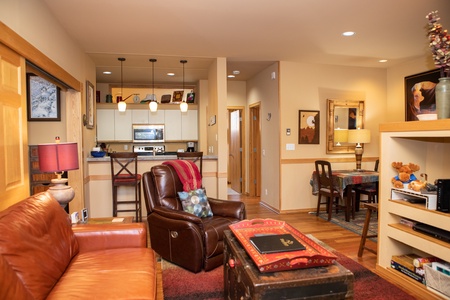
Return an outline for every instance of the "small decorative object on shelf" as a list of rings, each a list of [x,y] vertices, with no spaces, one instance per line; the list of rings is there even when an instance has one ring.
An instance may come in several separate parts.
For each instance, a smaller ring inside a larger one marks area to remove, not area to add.
[[[428,20],[428,36],[430,44],[429,45],[432,52],[435,65],[441,69],[441,78],[439,78],[439,82],[435,88],[435,92],[437,116],[438,119],[450,118],[450,36],[447,32],[447,30],[443,30],[441,25],[438,21],[441,19],[438,15],[438,11],[431,11],[426,17]]]

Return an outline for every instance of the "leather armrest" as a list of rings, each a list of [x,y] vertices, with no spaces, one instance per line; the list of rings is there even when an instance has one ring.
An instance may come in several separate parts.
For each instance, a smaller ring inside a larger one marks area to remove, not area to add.
[[[120,248],[143,248],[147,247],[147,228],[145,223],[127,223],[123,224],[86,224],[81,226],[77,226],[72,228],[79,245],[80,252],[96,251],[96,250]]]
[[[163,207],[155,207],[153,211],[166,218],[176,220],[185,221],[193,223],[200,225],[202,225],[202,223],[201,218],[198,217],[190,213],[182,211],[183,210],[176,210],[170,209]]]
[[[208,197],[208,201],[210,205],[212,211],[214,215],[217,215],[225,217],[233,217],[240,220],[244,220],[246,217],[245,205],[243,202],[239,201],[222,200]]]

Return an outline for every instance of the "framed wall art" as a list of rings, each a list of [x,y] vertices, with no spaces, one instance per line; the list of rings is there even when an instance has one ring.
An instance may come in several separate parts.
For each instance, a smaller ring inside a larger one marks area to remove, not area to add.
[[[93,129],[94,127],[94,96],[95,93],[93,84],[88,81],[86,81],[86,120],[85,124],[87,129]]]
[[[37,75],[29,73],[27,76],[27,117],[28,121],[61,121],[60,93],[60,88],[56,85]]]
[[[310,110],[299,110],[299,131],[298,144],[320,144],[320,111]]]
[[[440,68],[435,70],[429,71],[405,77],[405,121],[412,121],[419,120],[418,115],[425,114],[436,114],[435,86],[439,82],[440,72]]]

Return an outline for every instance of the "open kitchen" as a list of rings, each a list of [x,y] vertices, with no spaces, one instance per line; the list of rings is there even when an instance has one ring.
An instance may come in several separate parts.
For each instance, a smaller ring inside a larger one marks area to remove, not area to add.
[[[125,112],[119,111],[116,103],[97,103],[97,145],[106,155],[102,157],[87,157],[89,180],[86,196],[90,210],[90,217],[104,217],[111,216],[112,208],[111,169],[108,153],[115,152],[136,152],[138,156],[138,173],[142,174],[147,171],[153,166],[160,164],[164,161],[177,159],[176,152],[193,151],[198,151],[198,109],[196,104],[190,104],[188,112],[181,112],[178,105],[172,104],[160,104],[157,111],[153,112],[148,109],[148,104],[138,103],[129,103]],[[217,193],[217,156],[203,154],[203,184],[208,192],[209,196],[215,197]],[[134,196],[132,189],[119,189],[119,198],[123,199]],[[146,210],[143,206],[143,215],[146,215]]]

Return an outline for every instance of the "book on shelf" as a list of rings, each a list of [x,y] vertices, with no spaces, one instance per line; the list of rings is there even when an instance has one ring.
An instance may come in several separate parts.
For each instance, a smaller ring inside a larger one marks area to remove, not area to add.
[[[406,218],[401,218],[399,223],[407,226],[411,228],[413,228],[413,227],[417,222],[411,220]]]
[[[423,284],[425,284],[425,277],[418,274],[414,271],[412,271],[408,268],[407,268],[393,260],[391,260],[391,267],[396,270],[409,277]]]
[[[413,272],[415,272],[414,260],[417,259],[421,258],[420,256],[412,253],[408,254],[398,255],[393,255],[391,259],[397,263],[408,269]]]

